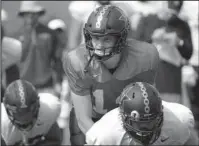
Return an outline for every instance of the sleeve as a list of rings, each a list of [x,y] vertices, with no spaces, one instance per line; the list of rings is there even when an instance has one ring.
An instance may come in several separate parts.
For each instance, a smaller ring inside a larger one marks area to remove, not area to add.
[[[69,53],[67,50],[63,55],[63,65],[64,71],[67,77],[69,84],[71,90],[76,94],[81,96],[88,95],[90,93],[90,89],[92,84],[92,79],[88,78],[90,77],[85,77],[81,70],[77,71],[74,68],[74,66],[80,68],[78,65],[78,60],[72,60],[70,56],[69,58]]]
[[[150,84],[154,85],[155,83],[156,76],[159,63],[160,59],[159,61],[159,54],[156,48],[154,48],[156,47],[147,43],[148,46],[146,46],[147,48],[148,54],[146,58],[149,58],[144,61],[145,64],[149,64],[147,63],[150,62],[149,66],[146,67],[149,69],[145,70],[147,71],[141,72],[134,77],[135,81],[144,82],[146,82]]]

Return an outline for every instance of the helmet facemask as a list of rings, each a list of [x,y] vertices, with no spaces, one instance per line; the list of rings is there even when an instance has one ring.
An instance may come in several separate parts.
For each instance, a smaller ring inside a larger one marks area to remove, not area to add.
[[[39,104],[39,98],[37,101],[30,106],[26,108],[19,108],[15,106],[6,105],[6,110],[9,118],[13,124],[14,125],[20,130],[23,131],[30,131],[33,127],[35,124],[38,117],[39,109],[40,105]],[[23,121],[25,121],[20,118],[23,117],[23,119],[28,120],[25,122],[21,122]]]
[[[133,139],[134,140],[141,144],[146,145],[152,144],[159,138],[161,131],[161,130],[163,123],[163,110],[162,101],[157,90],[149,84],[140,82],[136,82],[127,86],[123,91],[121,95],[118,97],[117,102],[119,105],[119,109],[120,113],[119,115],[122,122],[122,125],[125,130]]]
[[[157,115],[151,115],[147,117],[143,117],[142,115],[139,115],[139,118],[132,117],[132,115],[126,114],[120,104],[120,115],[122,120],[123,126],[123,127],[127,132],[128,134],[134,138],[134,140],[135,140],[141,144],[147,145],[150,144],[154,143],[159,137],[161,130],[163,122],[163,114],[162,112]],[[140,126],[144,124],[145,126]]]
[[[89,53],[90,57],[94,55],[95,58],[100,61],[105,61],[107,60],[116,54],[122,53],[121,52],[122,48],[125,46],[126,42],[127,34],[127,30],[125,29],[122,30],[121,33],[117,34],[102,34],[92,33],[85,29],[84,28],[84,33],[86,45],[86,47]],[[98,50],[96,49],[94,48],[92,44],[92,37],[90,36],[95,36],[102,37],[110,35],[118,37],[117,42],[113,47],[109,48],[104,48],[99,50],[101,53],[102,51],[102,55],[99,56],[99,55],[94,52]],[[106,51],[109,50],[111,51]]]
[[[163,114],[159,116],[158,115],[155,119],[143,121],[138,121],[134,120],[131,116],[129,116],[122,114],[123,116],[122,115],[123,126],[125,129],[129,134],[130,135],[136,139],[139,143],[144,144],[151,144],[155,142],[158,138],[160,134],[163,121]],[[136,128],[134,127],[139,127],[140,124],[144,124],[149,125],[149,124],[154,125],[153,128],[147,129],[149,128]],[[136,125],[138,126],[135,126]]]

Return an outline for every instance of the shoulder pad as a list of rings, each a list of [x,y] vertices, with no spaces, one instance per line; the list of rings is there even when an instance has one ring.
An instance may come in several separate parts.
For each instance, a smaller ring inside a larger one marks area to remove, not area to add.
[[[132,39],[128,39],[128,44],[125,51],[126,55],[121,63],[121,64],[118,70],[117,79],[122,80],[130,79],[131,78],[136,76],[137,75],[151,70],[156,71],[157,68],[159,63],[159,55],[157,49],[152,45],[148,43],[143,42]],[[152,76],[151,78],[153,78]]]
[[[63,59],[64,65],[66,62],[66,65],[63,66],[65,66],[70,63],[74,70],[80,72],[78,71],[83,71],[88,61],[88,52],[87,52],[85,47],[84,44],[81,44],[78,48],[71,50],[70,51],[65,53],[63,57]]]
[[[164,117],[164,121],[160,137],[158,137],[160,138],[156,141],[159,142],[159,145],[183,145],[188,139],[190,135],[190,130],[188,125],[186,124],[188,123],[184,123],[182,119],[186,119],[185,117],[183,118],[179,116],[184,114],[187,115],[186,110],[184,113],[182,109],[180,113],[178,110],[179,106],[178,105],[180,104],[175,103],[171,103],[171,104],[167,102],[163,102]]]

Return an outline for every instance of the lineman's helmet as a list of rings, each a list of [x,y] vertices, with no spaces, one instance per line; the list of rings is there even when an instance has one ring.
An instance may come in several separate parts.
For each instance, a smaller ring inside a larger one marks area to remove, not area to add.
[[[105,57],[107,59],[114,55],[121,52],[122,48],[126,44],[126,40],[130,26],[129,25],[129,21],[122,10],[115,6],[108,5],[104,5],[99,7],[91,13],[87,21],[87,23],[85,23],[84,32],[86,47],[89,51],[90,55],[94,55],[100,60],[104,60]],[[94,49],[95,49],[92,44],[92,40],[91,36],[98,36],[98,37],[102,36],[106,36],[107,35],[117,36],[118,38],[118,40],[114,47],[113,46],[112,51],[107,54],[106,51],[106,49],[111,49],[109,48],[103,48],[104,52],[102,56],[98,56],[97,54],[94,54]]]
[[[37,93],[36,90],[32,84],[27,81],[23,80],[16,80],[9,85],[6,90],[5,93],[3,101],[4,104],[9,118],[11,121],[18,129],[28,131],[33,127],[36,121],[38,115],[40,103],[39,105],[39,98]]]
[[[133,138],[142,144],[151,144],[157,140],[160,134],[163,121],[162,101],[157,90],[151,85],[147,83],[141,82],[137,82],[129,85],[124,89],[120,97],[119,98],[119,105],[124,128]]]

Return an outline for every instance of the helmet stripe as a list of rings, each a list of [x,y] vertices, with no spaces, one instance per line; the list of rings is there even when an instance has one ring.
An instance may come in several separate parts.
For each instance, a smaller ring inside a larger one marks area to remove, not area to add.
[[[148,93],[146,91],[146,87],[142,84],[144,83],[138,82],[136,83],[139,85],[141,92],[142,90],[143,101],[145,106],[144,110],[147,114],[151,111],[150,110],[149,104],[150,102],[148,98]]]
[[[19,81],[17,82],[19,93],[19,94],[21,105],[20,107],[23,108],[27,108],[25,96],[24,88],[21,81]]]

